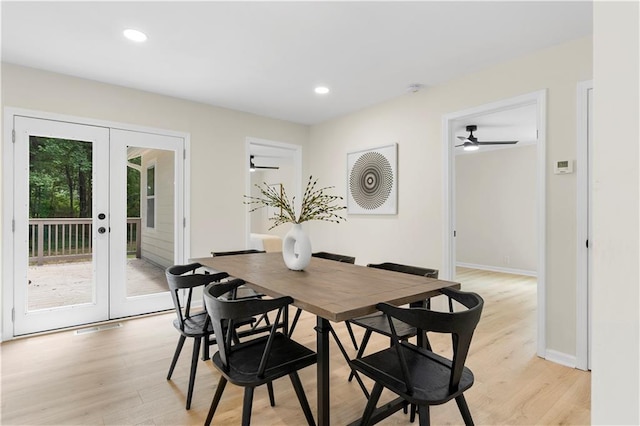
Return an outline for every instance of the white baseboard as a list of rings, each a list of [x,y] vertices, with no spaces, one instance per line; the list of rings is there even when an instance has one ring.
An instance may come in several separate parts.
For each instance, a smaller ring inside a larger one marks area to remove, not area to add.
[[[545,359],[552,362],[572,368],[576,368],[576,357],[568,354],[553,350],[547,349],[545,355]]]
[[[495,266],[482,265],[460,262],[456,262],[456,266],[474,269],[505,273],[520,275],[528,276],[537,277],[537,272],[535,271],[519,269],[511,268],[507,268]]]

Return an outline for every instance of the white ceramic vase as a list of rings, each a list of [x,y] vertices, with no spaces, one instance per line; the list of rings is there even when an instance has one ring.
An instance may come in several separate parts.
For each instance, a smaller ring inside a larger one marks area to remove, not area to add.
[[[312,251],[309,237],[303,230],[300,224],[293,224],[293,226],[285,236],[283,240],[283,248],[282,252],[284,261],[287,267],[292,270],[299,271],[303,270],[310,263]]]

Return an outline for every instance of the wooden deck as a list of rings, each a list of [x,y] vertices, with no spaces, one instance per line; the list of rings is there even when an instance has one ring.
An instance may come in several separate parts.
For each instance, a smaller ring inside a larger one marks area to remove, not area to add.
[[[92,285],[92,263],[88,261],[82,261],[30,266],[28,272],[28,310],[35,310],[91,302],[93,296]],[[139,258],[132,258],[127,260],[127,296],[133,296],[156,293],[168,290],[163,268]]]

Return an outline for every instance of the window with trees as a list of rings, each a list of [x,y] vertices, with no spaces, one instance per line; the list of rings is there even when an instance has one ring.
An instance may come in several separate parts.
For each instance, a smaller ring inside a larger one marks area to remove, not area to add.
[[[156,195],[155,190],[155,164],[147,167],[147,180],[146,203],[147,210],[146,213],[146,228],[155,228]]]

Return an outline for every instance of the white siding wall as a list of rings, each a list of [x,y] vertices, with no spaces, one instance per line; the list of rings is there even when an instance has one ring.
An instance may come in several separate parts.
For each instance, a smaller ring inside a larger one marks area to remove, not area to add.
[[[175,263],[174,246],[174,208],[175,204],[174,153],[170,151],[152,150],[142,156],[141,197],[142,234],[141,251],[142,257],[165,268]],[[147,213],[146,191],[147,183],[147,168],[153,165],[155,169],[155,228],[149,228],[146,223]]]

